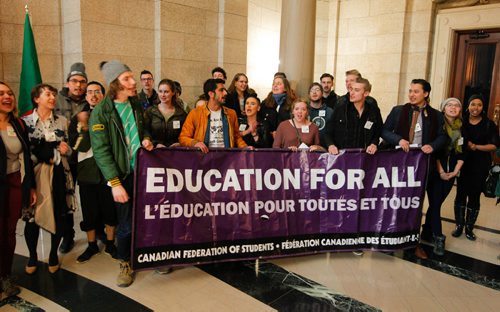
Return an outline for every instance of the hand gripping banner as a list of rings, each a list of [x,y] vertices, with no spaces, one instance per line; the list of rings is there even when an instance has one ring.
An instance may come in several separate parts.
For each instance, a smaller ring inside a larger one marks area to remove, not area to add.
[[[428,162],[428,157],[419,150],[403,151],[382,151],[372,155],[357,151],[345,151],[338,155],[265,149],[257,151],[241,150],[211,150],[207,155],[193,149],[156,149],[151,152],[140,150],[136,168],[134,206],[132,263],[135,270],[168,265],[183,265],[236,260],[279,257],[320,252],[345,251],[364,249],[386,251],[414,247],[418,241]]]

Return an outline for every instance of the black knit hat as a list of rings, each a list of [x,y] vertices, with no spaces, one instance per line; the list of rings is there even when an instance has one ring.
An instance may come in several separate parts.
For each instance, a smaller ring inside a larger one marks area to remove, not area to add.
[[[470,96],[467,103],[470,104],[470,102],[476,99],[480,99],[484,106],[485,102],[484,97],[480,94],[472,94],[474,95]]]

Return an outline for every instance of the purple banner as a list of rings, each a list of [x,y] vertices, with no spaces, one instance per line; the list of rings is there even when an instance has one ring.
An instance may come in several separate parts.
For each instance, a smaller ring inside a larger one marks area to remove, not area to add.
[[[134,270],[169,265],[181,265],[233,260],[265,258],[321,252],[364,249],[379,250],[393,250],[415,246],[418,241],[428,159],[420,150],[413,150],[408,153],[401,151],[382,151],[372,156],[362,152],[346,152],[336,155],[276,150],[215,150],[206,154],[190,149],[157,149],[151,152],[140,150],[136,172],[136,179],[132,261]]]

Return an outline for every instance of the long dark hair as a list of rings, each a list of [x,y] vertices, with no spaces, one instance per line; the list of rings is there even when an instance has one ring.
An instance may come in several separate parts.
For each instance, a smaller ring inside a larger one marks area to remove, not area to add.
[[[241,76],[244,76],[247,80],[247,89],[243,91],[245,92],[243,93],[247,93],[249,89],[248,82],[248,77],[243,73],[237,73],[233,78],[229,87],[228,88],[227,92],[229,93],[233,93],[236,92],[236,88],[235,85],[237,81],[238,81]]]
[[[290,84],[287,78],[279,77],[277,77],[273,79],[273,84],[275,79],[281,79],[285,87],[286,98],[285,101],[284,106],[287,111],[291,110],[292,103],[294,102],[293,94],[292,93]],[[266,107],[274,109],[278,106],[273,96],[272,90],[267,96],[265,100],[264,101]]]
[[[176,85],[174,81],[170,79],[162,79],[158,84],[158,90],[161,85],[166,85],[170,88],[172,93],[173,93],[172,99],[172,103],[175,107],[176,106],[180,107],[180,102],[178,99],[177,93],[176,90]]]

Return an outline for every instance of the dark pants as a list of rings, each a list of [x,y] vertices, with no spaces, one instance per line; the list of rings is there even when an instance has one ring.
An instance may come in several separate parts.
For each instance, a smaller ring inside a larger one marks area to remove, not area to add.
[[[130,176],[121,183],[129,195],[129,201],[125,203],[119,203],[115,202],[116,212],[118,224],[116,233],[117,239],[117,253],[118,259],[125,261],[129,261],[130,260],[132,244],[131,240],[132,232],[132,218],[133,196],[133,176]]]
[[[64,233],[62,233],[62,237],[67,241],[68,240],[74,240],[75,235],[74,226],[74,216],[72,213],[68,213],[65,217],[65,221],[64,219],[65,224],[64,229],[65,227]],[[75,184],[74,186],[76,190],[77,165],[73,163],[72,163],[69,164],[72,177]],[[78,209],[77,207],[74,208]]]
[[[65,217],[65,230],[66,228],[64,235],[63,234],[64,239],[69,240],[74,240],[75,233],[74,228],[74,216],[72,213],[68,213]]]
[[[466,225],[469,230],[473,228],[478,216],[480,208],[480,196],[486,179],[488,174],[488,167],[483,164],[480,164],[475,167],[470,166],[461,172],[461,176],[458,178],[457,185],[457,194],[455,200],[455,217],[457,225]]]
[[[2,278],[10,275],[16,243],[16,238],[15,233],[17,222],[21,215],[21,198],[22,194],[21,189],[21,176],[19,171],[14,173],[7,175],[6,183],[5,202],[1,203],[3,211],[0,212],[0,278]]]
[[[483,187],[488,174],[488,170],[480,170],[480,168],[476,168],[477,171],[468,170],[466,171],[462,171],[460,176],[457,182],[457,191],[456,193],[455,204],[475,210],[479,210],[480,204],[480,198]]]
[[[427,211],[425,220],[424,229],[431,230],[433,234],[437,236],[441,236],[442,234],[441,213],[440,215],[442,204],[451,191],[455,179],[447,181],[441,179],[439,174],[437,171],[433,171],[430,175],[429,180],[427,187],[428,200],[429,202],[429,207]]]
[[[83,218],[81,226],[82,231],[87,231],[101,229],[103,223],[109,226],[115,226],[117,223],[116,210],[111,191],[111,188],[106,185],[100,184],[80,184],[79,189]]]

